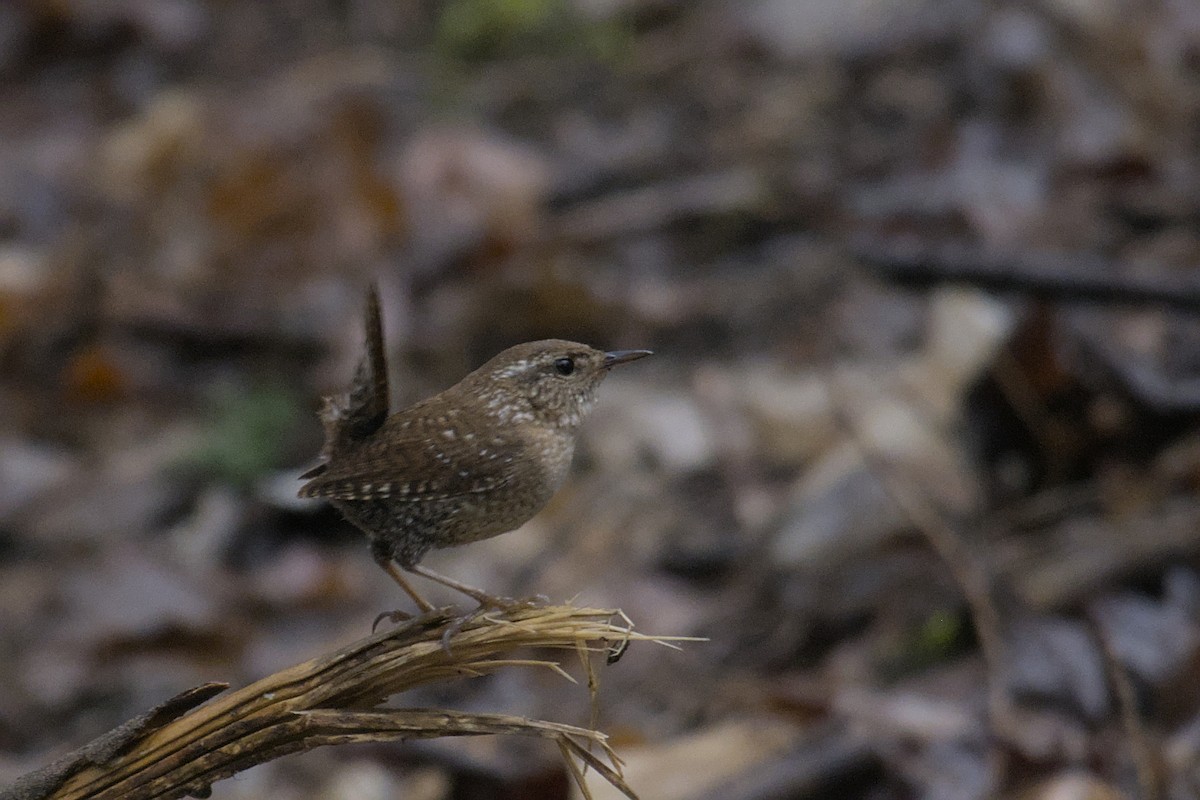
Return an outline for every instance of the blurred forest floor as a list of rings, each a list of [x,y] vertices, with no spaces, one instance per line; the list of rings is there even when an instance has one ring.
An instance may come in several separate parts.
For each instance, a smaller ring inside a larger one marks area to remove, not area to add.
[[[241,684],[364,635],[375,615],[406,601],[335,511],[294,497],[320,446],[319,397],[343,389],[359,355],[364,287],[380,280],[398,405],[438,392],[509,343],[550,336],[656,351],[656,357],[609,378],[585,427],[571,483],[521,531],[429,558],[430,567],[491,591],[622,608],[646,632],[709,637],[678,652],[638,646],[601,674],[601,719],[646,800],[808,798],[1185,798],[1200,795],[1200,348],[1200,6],[1188,0],[495,0],[220,3],[207,0],[18,0],[0,5],[0,786],[186,688],[216,679]],[[270,763],[214,787],[216,798],[566,798],[569,782],[555,749],[522,741],[458,741],[329,749]],[[587,724],[587,693],[550,675],[507,672],[401,700]]]

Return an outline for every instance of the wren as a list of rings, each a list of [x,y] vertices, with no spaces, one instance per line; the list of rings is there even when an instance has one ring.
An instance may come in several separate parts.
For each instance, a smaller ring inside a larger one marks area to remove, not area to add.
[[[310,479],[298,492],[302,498],[325,498],[368,536],[374,558],[424,612],[433,608],[408,581],[402,571],[417,574],[468,595],[484,606],[503,606],[506,602],[419,565],[429,550],[470,543],[513,530],[532,518],[561,486],[568,473],[580,425],[595,403],[596,389],[612,367],[650,355],[645,349],[605,352],[574,342],[554,339],[525,343],[505,350],[443,392],[389,415],[390,396],[378,294],[374,287],[368,292],[366,314],[366,349],[348,393],[326,399],[321,415],[325,431],[324,462],[300,477]]]

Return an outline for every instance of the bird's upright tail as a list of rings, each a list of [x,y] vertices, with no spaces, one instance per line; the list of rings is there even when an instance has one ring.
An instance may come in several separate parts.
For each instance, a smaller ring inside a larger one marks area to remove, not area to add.
[[[322,456],[325,463],[370,436],[383,424],[389,414],[390,394],[378,288],[373,284],[367,292],[365,314],[365,352],[359,363],[348,391],[326,398],[320,414],[325,434]],[[326,470],[324,463],[303,474],[300,478],[314,478]]]

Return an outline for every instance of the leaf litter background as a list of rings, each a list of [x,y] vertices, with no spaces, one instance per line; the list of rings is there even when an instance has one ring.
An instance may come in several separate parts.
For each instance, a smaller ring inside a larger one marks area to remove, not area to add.
[[[508,343],[554,335],[658,354],[611,377],[584,432],[572,482],[523,530],[429,560],[432,566],[490,590],[623,608],[646,631],[710,637],[680,653],[639,646],[602,674],[601,715],[644,798],[1095,798],[1196,796],[1200,732],[1200,455],[1195,318],[1154,304],[1109,305],[887,283],[855,250],[867,236],[884,262],[908,246],[958,242],[957,267],[998,251],[1007,266],[1175,287],[1194,308],[1200,204],[1200,8],[1185,0],[746,0],[546,0],[229,4],[191,0],[0,4],[0,746],[1,784],[190,686],[214,679],[242,683],[365,634],[373,616],[404,601],[355,532],[324,506],[295,500],[296,477],[319,451],[318,398],[345,385],[359,352],[363,287],[380,280],[399,404],[439,391]],[[566,798],[570,784],[553,748],[518,741],[463,741],[323,750],[265,765],[215,787],[216,797]],[[402,700],[587,722],[587,692],[545,675],[513,672]]]

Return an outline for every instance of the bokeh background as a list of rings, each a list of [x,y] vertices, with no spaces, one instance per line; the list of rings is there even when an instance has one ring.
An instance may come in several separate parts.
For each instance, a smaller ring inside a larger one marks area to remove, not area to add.
[[[0,3],[0,785],[188,687],[216,679],[242,684],[365,635],[374,616],[406,601],[335,512],[294,495],[320,447],[319,398],[344,388],[360,352],[364,287],[380,283],[398,405],[435,393],[508,344],[551,335],[657,354],[611,376],[583,433],[571,483],[521,531],[429,558],[429,566],[491,591],[622,608],[646,632],[709,637],[678,652],[641,645],[601,673],[601,718],[646,800],[809,798],[1194,798],[1200,738],[1200,442],[1196,429],[1200,232],[1200,6],[1189,0],[367,0],[224,3],[213,0],[10,0]],[[554,748],[534,742],[462,741],[325,749],[262,766],[213,788],[223,798],[567,798],[570,782]],[[553,676],[515,671],[398,700],[588,722],[587,691]]]

